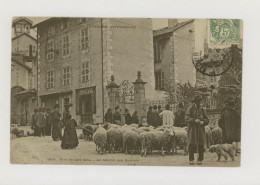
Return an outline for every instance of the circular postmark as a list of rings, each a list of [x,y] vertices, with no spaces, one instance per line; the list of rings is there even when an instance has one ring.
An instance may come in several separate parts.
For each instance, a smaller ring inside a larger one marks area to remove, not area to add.
[[[208,76],[219,76],[223,74],[229,70],[232,65],[233,61],[234,50],[237,46],[236,45],[232,45],[232,46],[228,48],[218,49],[209,49],[207,53],[203,56],[201,56],[201,53],[203,52],[194,53],[192,57],[192,61],[195,68],[201,73]]]

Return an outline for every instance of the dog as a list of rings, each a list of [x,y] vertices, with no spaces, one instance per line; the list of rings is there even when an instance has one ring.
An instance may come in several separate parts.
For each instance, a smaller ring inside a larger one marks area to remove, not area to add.
[[[218,159],[217,162],[219,162],[221,158],[222,155],[225,159],[226,162],[228,158],[229,155],[233,162],[235,159],[235,155],[236,149],[235,145],[231,144],[215,144],[217,145],[213,145],[209,148],[209,152],[212,153],[216,153],[218,155]]]

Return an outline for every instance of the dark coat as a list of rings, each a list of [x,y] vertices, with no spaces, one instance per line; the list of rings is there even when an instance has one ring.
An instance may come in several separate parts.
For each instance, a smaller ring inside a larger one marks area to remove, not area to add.
[[[179,127],[183,127],[185,124],[185,113],[186,113],[184,109],[178,108],[178,109],[175,113],[175,115],[174,126]]]
[[[137,116],[137,114],[133,114],[132,117],[132,123],[139,124],[138,114]]]
[[[241,118],[238,112],[232,108],[228,106],[227,106],[222,110],[221,115],[221,117],[219,121],[219,125],[222,129],[223,137],[223,142],[239,142],[241,138]]]
[[[121,116],[119,112],[115,112],[113,117],[114,119],[114,121],[120,121],[121,123]]]
[[[156,128],[157,127],[160,125],[160,119],[159,112],[157,110],[153,110],[151,114],[151,125]]]
[[[105,122],[109,123],[113,123],[113,113],[111,112],[106,112],[105,117]]]
[[[188,109],[185,116],[185,120],[188,125],[187,138],[188,136],[188,145],[197,147],[199,145],[204,145],[205,141],[205,126],[208,125],[209,120],[207,115],[204,109],[200,107],[196,107],[198,106],[196,104],[192,104]],[[196,119],[201,119],[199,120],[204,121],[204,125],[200,125],[196,123],[195,122]],[[188,151],[191,152],[196,152],[194,151]],[[193,147],[188,147],[191,148],[195,148]]]
[[[126,113],[125,118],[125,124],[130,125],[132,122],[132,118],[130,113],[128,113],[130,112]]]
[[[75,127],[77,126],[77,122],[73,119],[67,119],[64,126],[65,126],[64,133],[63,138],[62,136],[62,141],[61,145],[62,149],[66,149],[73,148],[77,147],[79,143],[78,140],[76,131]]]
[[[147,115],[147,123],[148,125],[152,125],[152,111],[148,110]]]
[[[70,111],[68,111],[64,110],[63,115],[63,127],[64,127],[67,120],[68,120],[68,116],[70,115]]]
[[[45,127],[46,125],[46,120],[45,113],[41,112],[39,112],[37,116],[37,121],[36,125],[39,127]]]
[[[46,121],[45,134],[49,136],[51,136],[51,116],[48,112],[46,115]]]
[[[60,120],[61,116],[61,114],[57,111],[53,111],[51,115],[52,131],[52,136],[53,140],[56,140],[54,141],[61,139],[61,131],[62,121]]]

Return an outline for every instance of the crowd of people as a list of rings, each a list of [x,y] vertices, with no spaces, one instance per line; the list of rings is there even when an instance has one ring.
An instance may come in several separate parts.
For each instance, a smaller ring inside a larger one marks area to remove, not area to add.
[[[31,128],[34,132],[34,136],[42,137],[47,136],[52,136],[53,141],[61,141],[61,148],[64,149],[72,149],[78,146],[78,139],[76,131],[77,122],[74,119],[73,120],[69,110],[72,105],[73,104],[66,104],[64,105],[64,109],[63,116],[60,115],[59,108],[60,108],[58,104],[55,104],[52,111],[48,109],[43,108],[35,109],[33,114],[32,117],[32,122],[31,120],[32,126]],[[62,136],[62,128],[64,128],[64,132]]]
[[[178,127],[187,127],[188,149],[190,165],[194,164],[194,153],[198,153],[198,164],[203,164],[205,148],[204,146],[205,140],[205,126],[209,124],[209,119],[205,110],[201,106],[201,100],[204,98],[200,96],[195,96],[186,112],[183,104],[179,103],[177,111],[174,113],[170,110],[170,106],[166,105],[164,109],[160,106],[156,105],[149,107],[147,114],[147,122],[148,126],[152,126],[155,128],[162,125],[166,125]],[[54,141],[61,141],[61,149],[72,149],[78,146],[78,139],[76,131],[77,122],[72,117],[69,110],[72,105],[68,104],[64,105],[63,117],[59,112],[60,105],[56,104],[53,111],[43,108],[35,109],[32,118],[32,128],[34,131],[34,136],[51,136]],[[222,130],[223,136],[223,143],[227,143],[240,142],[241,130],[241,118],[239,113],[235,109],[235,102],[232,98],[228,98],[222,111],[218,124]],[[108,123],[112,123],[120,125],[125,124],[129,125],[133,123],[143,126],[141,122],[139,122],[138,116],[138,112],[136,111],[131,115],[128,109],[125,109],[123,114],[119,106],[117,106],[113,112],[111,108],[108,109],[103,120]],[[62,128],[64,128],[64,132],[62,136]]]

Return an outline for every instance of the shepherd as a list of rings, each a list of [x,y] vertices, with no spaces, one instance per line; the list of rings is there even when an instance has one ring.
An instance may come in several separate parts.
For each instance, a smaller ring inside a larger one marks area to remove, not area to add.
[[[189,161],[190,165],[194,165],[194,153],[198,153],[197,164],[201,166],[203,159],[204,161],[204,154],[205,148],[204,150],[205,136],[205,126],[208,125],[209,121],[208,117],[205,110],[201,107],[201,100],[204,99],[200,96],[195,96],[192,102],[194,103],[188,108],[188,109],[185,116],[185,119],[188,126],[187,137],[188,135],[188,143]]]

